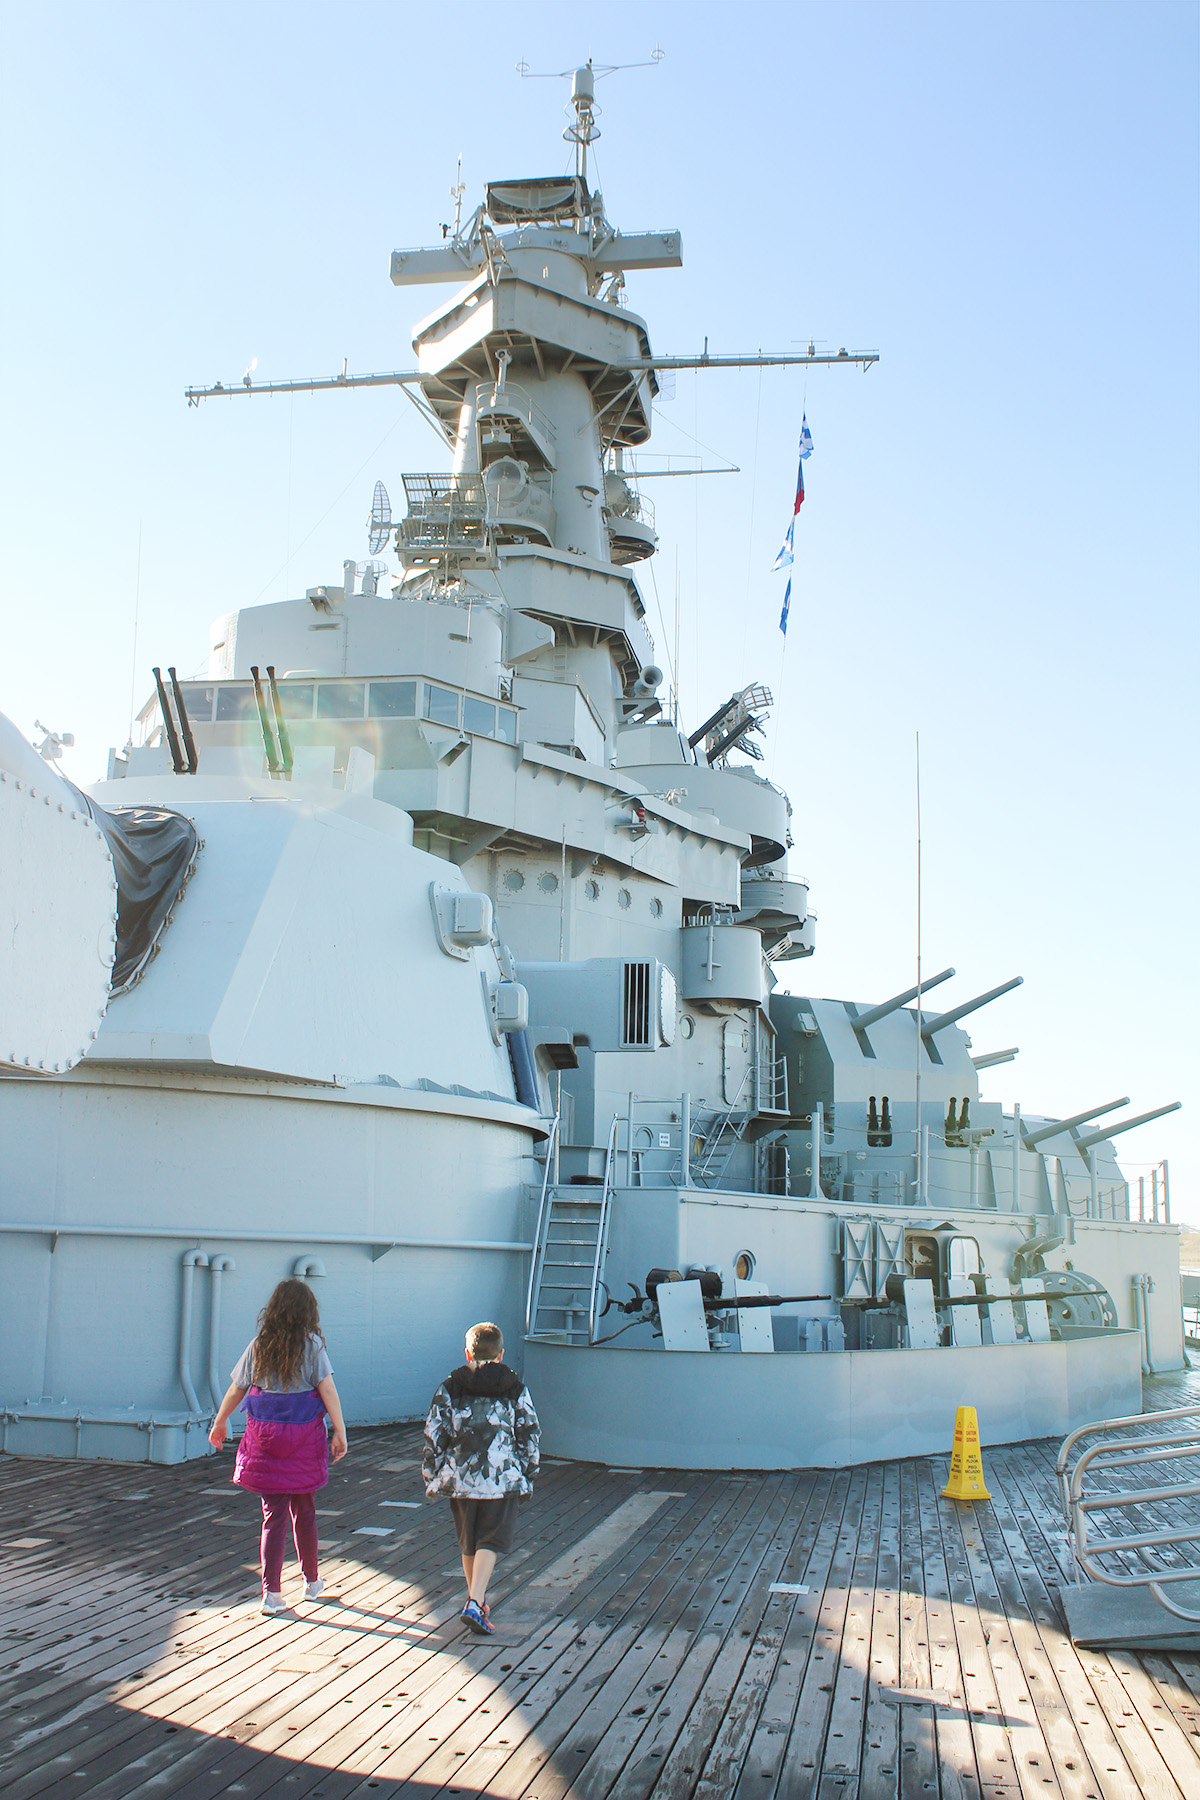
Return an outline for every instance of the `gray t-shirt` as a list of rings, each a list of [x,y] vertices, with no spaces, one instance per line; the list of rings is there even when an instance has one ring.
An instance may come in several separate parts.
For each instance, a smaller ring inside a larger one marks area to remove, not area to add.
[[[249,1344],[231,1373],[231,1384],[247,1389],[255,1385],[268,1392],[300,1392],[313,1389],[325,1378],[332,1374],[332,1367],[326,1349],[319,1336],[310,1334],[303,1356],[291,1383],[283,1388],[273,1381],[255,1380],[253,1364],[254,1340]]]

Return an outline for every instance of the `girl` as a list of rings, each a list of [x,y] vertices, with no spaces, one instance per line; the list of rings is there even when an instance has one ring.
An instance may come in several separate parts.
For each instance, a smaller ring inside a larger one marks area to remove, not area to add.
[[[281,1581],[289,1514],[296,1551],[305,1579],[305,1598],[316,1599],[325,1589],[318,1572],[317,1526],[313,1494],[328,1481],[329,1448],[324,1423],[326,1412],[333,1424],[332,1457],[335,1462],[346,1454],[347,1442],[342,1412],[320,1326],[316,1296],[303,1280],[292,1278],[278,1284],[259,1317],[259,1331],[232,1372],[231,1381],[209,1433],[209,1441],[219,1450],[226,1439],[228,1418],[246,1399],[247,1423],[237,1449],[233,1482],[261,1496],[263,1519],[261,1541],[263,1612],[270,1615],[285,1610]]]

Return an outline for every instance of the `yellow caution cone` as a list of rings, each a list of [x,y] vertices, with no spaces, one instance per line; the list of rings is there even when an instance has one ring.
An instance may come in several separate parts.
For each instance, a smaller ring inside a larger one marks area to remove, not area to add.
[[[942,1491],[943,1496],[959,1501],[987,1500],[991,1497],[984,1482],[977,1415],[975,1407],[961,1406],[957,1408],[949,1479]]]

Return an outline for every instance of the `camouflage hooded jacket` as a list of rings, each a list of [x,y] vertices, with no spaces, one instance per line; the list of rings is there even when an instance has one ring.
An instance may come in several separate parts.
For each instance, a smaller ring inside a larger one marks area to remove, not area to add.
[[[539,1467],[539,1421],[527,1389],[519,1376],[502,1363],[490,1362],[457,1368],[435,1392],[425,1428],[425,1446],[422,1469],[427,1495],[482,1499],[502,1498],[510,1493],[529,1495]]]

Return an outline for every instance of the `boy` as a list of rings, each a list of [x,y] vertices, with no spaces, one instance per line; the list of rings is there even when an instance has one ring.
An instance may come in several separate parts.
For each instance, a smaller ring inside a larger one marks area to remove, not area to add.
[[[522,1379],[503,1363],[503,1337],[497,1325],[487,1322],[472,1325],[465,1336],[466,1365],[454,1370],[434,1395],[426,1425],[422,1471],[428,1497],[449,1495],[468,1592],[461,1616],[471,1630],[481,1635],[493,1634],[485,1593],[498,1556],[512,1549],[520,1498],[530,1493],[539,1467],[539,1421]]]

